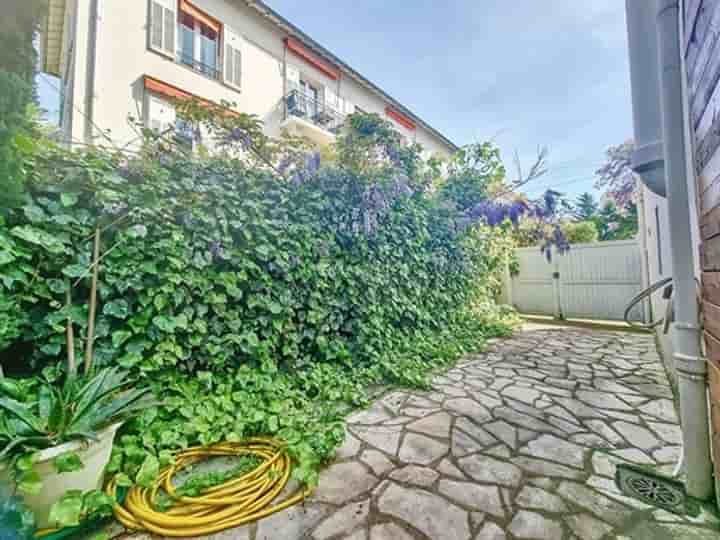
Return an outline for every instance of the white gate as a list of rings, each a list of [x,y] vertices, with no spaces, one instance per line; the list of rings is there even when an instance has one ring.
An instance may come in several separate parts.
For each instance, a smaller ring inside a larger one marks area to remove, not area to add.
[[[537,247],[516,249],[519,273],[511,278],[509,296],[513,305],[522,313],[551,315],[563,318],[580,318],[610,320],[622,320],[624,311],[630,299],[643,289],[641,254],[640,246],[635,240],[625,241],[614,241],[572,245],[570,251],[563,255],[554,254],[550,263]],[[637,306],[631,315],[634,320],[643,320],[642,308]]]

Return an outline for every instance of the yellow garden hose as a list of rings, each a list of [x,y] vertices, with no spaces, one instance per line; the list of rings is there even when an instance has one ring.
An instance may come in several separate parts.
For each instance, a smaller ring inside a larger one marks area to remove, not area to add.
[[[129,490],[123,505],[115,505],[115,517],[129,529],[142,530],[169,537],[190,537],[210,534],[258,520],[298,503],[310,494],[310,489],[302,488],[284,500],[273,505],[268,506],[285,488],[291,472],[291,461],[283,444],[273,439],[265,438],[254,438],[238,443],[226,442],[207,447],[193,447],[177,454],[173,465],[161,471],[157,480],[151,488],[134,486]],[[253,470],[239,477],[207,489],[198,497],[178,496],[172,482],[173,476],[186,467],[209,458],[220,456],[256,456],[263,462]],[[155,509],[155,498],[162,489],[176,502],[169,510],[162,512]],[[107,493],[115,498],[116,486],[112,480],[107,487]]]

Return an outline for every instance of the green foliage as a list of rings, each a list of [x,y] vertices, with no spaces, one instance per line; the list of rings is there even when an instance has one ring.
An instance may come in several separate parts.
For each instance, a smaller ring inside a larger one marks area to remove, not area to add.
[[[0,537],[4,540],[30,540],[34,538],[35,526],[35,520],[31,511],[24,507],[23,502],[19,497],[11,496],[2,487],[0,490]]]
[[[625,240],[634,238],[638,232],[638,219],[637,206],[631,202],[627,203],[625,211],[620,211],[612,201],[608,201],[598,213],[594,219],[600,236],[600,240],[606,241],[615,240]]]
[[[99,225],[104,231],[94,346],[94,365],[119,367],[150,383],[159,404],[127,423],[117,440],[108,469],[122,486],[133,482],[148,485],[178,449],[262,434],[282,438],[296,461],[295,478],[308,483],[316,483],[318,468],[344,439],[343,416],[353,407],[364,404],[368,385],[427,385],[427,371],[452,363],[463,352],[480,348],[485,338],[508,332],[508,313],[492,304],[511,248],[504,231],[483,226],[460,227],[457,210],[431,189],[438,169],[421,161],[417,147],[401,145],[396,133],[377,115],[353,115],[334,151],[337,161],[317,171],[305,171],[293,150],[263,139],[253,118],[218,117],[189,109],[193,122],[209,125],[221,152],[198,158],[167,139],[150,136],[139,158],[94,152],[69,153],[45,144],[35,157],[26,200],[0,226],[0,292],[20,307],[15,325],[32,351],[21,359],[36,368],[60,363],[67,350],[65,324],[69,317],[76,329],[75,348],[81,350],[87,335],[87,307],[65,304],[69,282],[73,297],[87,297],[92,234]],[[29,432],[45,426],[36,414],[37,403],[20,402],[22,421],[6,407],[0,417]],[[487,159],[494,162],[494,152],[486,148]]]
[[[567,239],[570,244],[598,242],[599,236],[598,230],[595,221],[580,221],[578,222],[572,222],[564,223],[562,226],[563,231]]]
[[[116,422],[126,419],[134,413],[148,406],[148,402],[145,398],[149,391],[148,387],[131,387],[138,383],[116,367],[101,370],[93,376],[78,378],[66,378],[62,384],[55,379],[50,369],[43,378],[17,380],[2,379],[0,390],[0,446],[0,460],[14,462],[17,482],[21,490],[27,492],[38,492],[40,479],[32,468],[35,450],[52,447],[73,440],[96,439],[98,432]],[[58,472],[68,472],[82,467],[79,457],[71,453],[57,457],[54,464]]]
[[[448,165],[448,177],[443,183],[441,189],[442,196],[446,199],[453,202],[460,211],[465,211],[474,207],[483,200],[487,199],[492,192],[502,186],[505,179],[505,168],[501,160],[499,148],[490,142],[466,145],[455,153]]]
[[[574,210],[573,215],[574,219],[581,222],[590,220],[596,216],[599,206],[597,202],[591,193],[585,192],[578,196],[577,200],[574,206]]]
[[[94,490],[84,493],[78,490],[69,490],[57,501],[52,505],[48,519],[56,527],[61,528],[78,526],[83,521],[87,519],[93,519],[110,516],[115,502],[112,498],[103,492],[98,490]]]

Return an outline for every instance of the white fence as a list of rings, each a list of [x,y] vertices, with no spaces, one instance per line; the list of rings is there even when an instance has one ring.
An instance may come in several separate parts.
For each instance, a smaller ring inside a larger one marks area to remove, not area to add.
[[[538,247],[516,249],[520,272],[511,278],[505,296],[521,313],[551,315],[562,318],[580,318],[610,320],[622,320],[624,311],[630,299],[643,289],[641,249],[637,241],[631,240],[572,245],[570,251],[563,255],[554,254],[549,263]],[[631,314],[632,320],[644,320],[643,308],[637,306]]]

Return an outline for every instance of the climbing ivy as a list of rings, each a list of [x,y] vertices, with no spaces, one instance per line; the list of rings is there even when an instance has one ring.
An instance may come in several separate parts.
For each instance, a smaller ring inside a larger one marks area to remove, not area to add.
[[[506,332],[505,315],[493,302],[509,246],[503,233],[484,225],[458,226],[458,211],[436,196],[432,188],[438,168],[424,165],[415,147],[403,147],[384,121],[373,115],[352,117],[336,148],[334,161],[326,165],[263,138],[254,119],[188,109],[188,117],[214,134],[216,152],[190,153],[170,137],[146,131],[144,147],[130,156],[91,150],[69,152],[47,143],[40,145],[26,184],[27,198],[0,223],[0,317],[9,320],[0,332],[1,361],[7,373],[28,373],[59,362],[66,349],[65,323],[70,316],[76,328],[76,349],[81,350],[89,323],[84,301],[66,305],[67,290],[73,299],[87,298],[93,231],[100,226],[103,240],[94,352],[96,366],[117,365],[153,383],[160,404],[126,425],[118,439],[108,471],[118,475],[118,484],[148,483],[178,448],[269,433],[285,440],[298,463],[296,478],[314,483],[319,465],[344,438],[342,418],[351,407],[364,403],[369,384],[424,384],[428,370],[454,361],[462,352],[480,347],[485,336]]]

